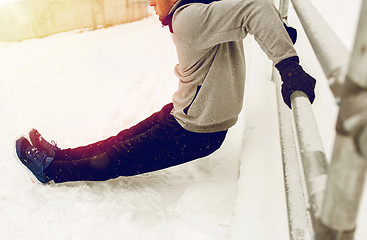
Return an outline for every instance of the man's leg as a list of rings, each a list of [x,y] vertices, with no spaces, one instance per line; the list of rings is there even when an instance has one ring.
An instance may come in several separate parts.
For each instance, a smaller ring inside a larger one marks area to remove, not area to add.
[[[161,111],[153,115],[130,129],[122,131],[118,135],[91,145],[74,149],[68,149],[57,152],[56,157],[44,173],[56,182],[75,181],[82,180],[101,181],[122,176],[130,176],[167,168],[209,155],[220,147],[225,137],[226,131],[211,133],[195,133],[187,131],[181,127],[170,113],[172,109],[172,103],[164,107]]]
[[[156,124],[158,120],[158,116],[159,112],[156,112],[146,119],[142,121],[136,125],[128,129],[122,131],[115,136],[110,137],[104,140],[85,146],[74,148],[65,149],[56,152],[55,160],[61,161],[65,160],[69,160],[82,159],[90,157],[94,157],[103,153],[117,143],[128,139],[136,136],[148,130]],[[168,103],[164,108],[170,107]]]

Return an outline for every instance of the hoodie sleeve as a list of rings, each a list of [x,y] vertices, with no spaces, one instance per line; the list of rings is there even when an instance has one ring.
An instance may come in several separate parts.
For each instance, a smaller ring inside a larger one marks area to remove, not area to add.
[[[224,42],[237,41],[242,40],[246,37],[247,33],[253,34],[255,39],[266,54],[273,61],[274,65],[287,57],[296,56],[297,54],[279,16],[279,14],[270,1],[264,0],[223,0],[208,4],[192,3],[178,8],[174,14],[173,19],[173,27],[175,36],[187,44],[192,48],[198,51],[202,51]]]

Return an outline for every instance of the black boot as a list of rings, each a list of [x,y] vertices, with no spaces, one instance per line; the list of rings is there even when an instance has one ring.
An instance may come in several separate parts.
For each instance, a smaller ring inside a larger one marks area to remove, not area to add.
[[[45,152],[47,155],[53,158],[55,157],[55,152],[60,150],[59,146],[58,148],[55,142],[51,141],[51,143],[47,142],[36,129],[32,129],[29,133],[29,136],[33,146],[34,146],[38,149]]]
[[[52,180],[44,174],[44,171],[49,165],[52,162],[53,158],[48,156],[47,155],[44,151],[40,151],[40,150],[31,145],[27,139],[23,137],[22,137],[16,141],[16,152],[18,157],[23,165],[42,183],[46,183]]]

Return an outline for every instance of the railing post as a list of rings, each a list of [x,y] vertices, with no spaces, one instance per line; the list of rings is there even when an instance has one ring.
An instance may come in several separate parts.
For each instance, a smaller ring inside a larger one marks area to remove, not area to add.
[[[288,16],[288,10],[289,4],[289,0],[280,0],[279,5],[279,12],[281,16],[281,18],[286,20]]]
[[[355,231],[357,215],[364,186],[367,167],[366,155],[367,149],[366,141],[367,127],[367,19],[367,0],[363,0],[356,38],[347,76],[345,81],[337,124],[337,135],[335,140],[333,153],[321,214],[319,227],[316,233],[316,240],[352,240]]]

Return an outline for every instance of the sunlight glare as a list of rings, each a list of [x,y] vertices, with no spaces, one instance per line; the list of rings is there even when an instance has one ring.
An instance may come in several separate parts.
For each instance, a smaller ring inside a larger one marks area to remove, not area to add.
[[[3,5],[15,2],[20,1],[18,0],[0,0],[0,6]]]

